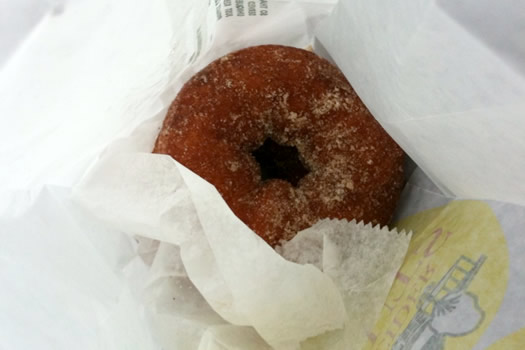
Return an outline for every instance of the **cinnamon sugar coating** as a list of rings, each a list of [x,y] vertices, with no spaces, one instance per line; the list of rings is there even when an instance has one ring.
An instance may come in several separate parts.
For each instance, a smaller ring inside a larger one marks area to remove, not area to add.
[[[356,219],[383,225],[389,222],[400,194],[403,181],[403,152],[375,120],[358,97],[341,72],[327,61],[308,51],[289,47],[265,45],[245,49],[231,53],[211,63],[187,82],[171,105],[155,145],[154,152],[168,154],[215,186],[236,215],[271,245],[275,246],[281,240],[289,240],[299,231],[312,225],[322,218]],[[268,137],[282,145],[297,147],[302,163],[310,170],[295,187],[285,180],[275,179],[262,181],[260,168],[252,154]]]

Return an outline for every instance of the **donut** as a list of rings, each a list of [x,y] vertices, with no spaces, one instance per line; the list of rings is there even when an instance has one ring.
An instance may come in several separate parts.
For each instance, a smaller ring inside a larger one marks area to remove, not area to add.
[[[299,231],[309,227],[324,218],[355,220],[386,225],[391,218],[403,184],[403,151],[372,116],[340,71],[326,60],[307,50],[275,45],[262,45],[239,50],[215,60],[187,81],[171,104],[152,152],[170,155],[179,162],[215,186],[235,215],[270,245],[275,246],[283,240],[289,240]]]

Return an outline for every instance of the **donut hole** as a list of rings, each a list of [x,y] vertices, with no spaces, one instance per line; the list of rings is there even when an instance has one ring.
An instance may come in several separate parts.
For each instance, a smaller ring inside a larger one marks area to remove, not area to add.
[[[261,174],[262,181],[265,181],[273,179],[280,179],[289,182],[293,187],[297,187],[300,180],[311,171],[305,166],[301,160],[300,155],[296,147],[290,146],[282,145],[267,137],[263,144],[252,152],[252,154],[259,165]]]

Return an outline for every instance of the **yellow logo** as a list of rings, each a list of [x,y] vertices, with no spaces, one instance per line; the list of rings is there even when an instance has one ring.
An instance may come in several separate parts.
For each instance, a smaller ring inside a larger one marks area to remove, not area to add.
[[[478,201],[453,201],[448,205],[419,213],[398,223],[398,229],[412,230],[414,235],[406,257],[393,285],[375,328],[369,335],[369,340],[365,349],[419,350],[468,349],[472,348],[488,326],[498,310],[506,290],[508,275],[508,252],[504,236],[498,221],[488,204]]]

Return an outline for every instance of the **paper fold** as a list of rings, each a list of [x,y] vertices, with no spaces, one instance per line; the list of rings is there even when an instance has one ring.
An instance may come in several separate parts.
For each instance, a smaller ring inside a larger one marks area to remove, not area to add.
[[[278,250],[283,256],[292,261],[307,263],[312,263],[321,268],[323,272],[331,278],[337,286],[342,296],[347,316],[344,329],[309,340],[303,344],[304,349],[316,348],[321,349],[361,349],[366,342],[368,332],[373,328],[380,313],[397,272],[403,261],[410,242],[411,233],[399,232],[383,227],[367,225],[353,221],[349,222],[345,220],[322,220],[310,228],[302,231],[290,241],[283,244]]]
[[[180,245],[181,258],[189,278],[213,309],[223,318],[234,325],[252,326],[272,346],[277,349],[293,348],[302,340],[342,327],[345,316],[343,303],[338,290],[330,278],[313,266],[290,263],[284,259],[233,215],[214,187],[167,156],[136,153],[117,155],[103,159],[76,190],[75,198],[92,213],[103,218],[115,228]],[[180,212],[192,217],[185,226],[178,224]],[[171,217],[164,213],[179,213]],[[171,223],[172,235],[168,232]]]

